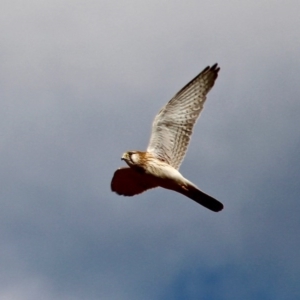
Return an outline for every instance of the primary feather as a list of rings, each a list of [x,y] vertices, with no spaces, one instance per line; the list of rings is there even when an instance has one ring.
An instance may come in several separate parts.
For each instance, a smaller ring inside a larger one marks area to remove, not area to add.
[[[147,151],[153,153],[158,158],[167,162],[178,170],[185,155],[195,123],[201,112],[206,99],[206,96],[213,86],[218,75],[220,69],[216,64],[211,67],[207,67],[198,75],[186,85],[163,107],[155,118],[152,127],[152,131]]]

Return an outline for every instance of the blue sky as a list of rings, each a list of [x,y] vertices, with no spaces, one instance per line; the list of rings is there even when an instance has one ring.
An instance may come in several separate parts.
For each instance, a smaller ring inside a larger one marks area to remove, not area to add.
[[[199,299],[203,300],[252,299],[300,299],[300,245],[300,164],[299,159],[300,137],[300,86],[298,82],[300,66],[299,1],[193,1],[188,2],[146,1],[29,1],[4,1],[0,13],[0,99],[1,103],[0,170],[1,186],[0,235],[0,298],[5,300],[150,299]],[[172,96],[205,67],[216,62],[221,66],[220,74],[196,126],[187,155],[181,167],[182,174],[202,189],[224,203],[224,211],[215,214],[174,192],[158,189],[130,198],[120,197],[110,191],[110,181],[115,170],[123,164],[120,159],[123,152],[130,149],[146,149],[153,118],[159,110]]]

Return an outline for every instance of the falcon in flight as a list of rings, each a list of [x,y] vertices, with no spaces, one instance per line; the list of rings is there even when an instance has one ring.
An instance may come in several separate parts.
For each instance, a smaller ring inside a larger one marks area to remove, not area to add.
[[[136,151],[129,151],[124,153],[121,159],[125,161],[129,167],[124,167],[115,171],[111,183],[111,190],[119,195],[132,196],[153,188],[160,187],[178,192],[188,197],[196,202],[213,211],[217,212],[223,209],[223,204],[212,197],[199,190],[197,186],[188,180],[178,171],[187,150],[194,125],[202,110],[206,99],[206,96],[213,86],[218,75],[220,69],[216,63],[211,67],[207,67],[198,75],[182,88],[160,111],[155,118],[152,127],[152,131],[149,144],[146,152]]]

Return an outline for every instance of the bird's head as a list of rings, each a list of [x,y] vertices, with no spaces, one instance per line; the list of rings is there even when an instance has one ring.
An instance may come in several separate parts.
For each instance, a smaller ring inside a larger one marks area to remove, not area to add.
[[[127,151],[122,155],[121,160],[124,160],[130,167],[138,165],[140,161],[140,154],[136,151]]]

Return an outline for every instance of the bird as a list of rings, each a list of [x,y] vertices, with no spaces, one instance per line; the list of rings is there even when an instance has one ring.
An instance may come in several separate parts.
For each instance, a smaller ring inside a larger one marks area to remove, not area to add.
[[[208,93],[214,85],[221,67],[216,64],[208,66],[194,78],[183,87],[159,112],[156,116],[153,122],[150,140],[146,151],[127,151],[122,155],[121,160],[124,160],[128,166],[117,169],[114,173],[111,183],[111,190],[119,195],[128,196],[133,196],[154,188],[160,187],[177,192],[191,199],[212,211],[217,212],[223,210],[223,204],[211,196],[203,192],[193,183],[187,179],[179,172],[179,168],[185,156],[195,124],[203,108]]]

